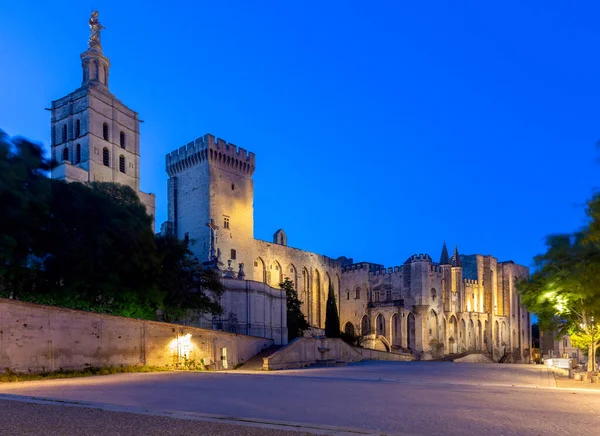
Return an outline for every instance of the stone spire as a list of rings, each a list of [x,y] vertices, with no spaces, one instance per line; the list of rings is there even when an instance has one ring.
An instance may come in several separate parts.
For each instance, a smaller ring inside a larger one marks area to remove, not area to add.
[[[451,264],[447,248],[446,243],[445,241],[444,241],[440,258],[440,260],[439,264],[442,265],[449,265]]]
[[[88,40],[88,49],[80,55],[82,62],[83,75],[82,82],[82,87],[93,86],[99,86],[108,87],[108,82],[110,63],[109,59],[103,55],[100,37],[103,28],[98,19],[99,11],[93,11],[89,20],[90,36]]]
[[[457,246],[455,246],[453,255],[452,260],[452,266],[455,267],[462,267],[462,266]]]

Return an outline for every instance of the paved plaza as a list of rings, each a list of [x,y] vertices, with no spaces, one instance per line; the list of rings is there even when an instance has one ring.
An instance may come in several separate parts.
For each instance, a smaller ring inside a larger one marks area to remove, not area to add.
[[[464,364],[445,362],[365,362],[338,368],[321,368],[268,372],[188,373],[190,372],[130,374],[0,385],[0,401],[33,397],[79,403],[79,407],[95,403],[107,413],[115,411],[198,419],[198,434],[217,434],[212,431],[199,431],[206,422],[240,423],[279,429],[289,429],[318,434],[384,434],[449,435],[532,435],[595,434],[600,426],[600,391],[557,388],[551,373],[545,367],[532,365]],[[248,427],[229,427],[221,434],[250,434]],[[1,407],[0,422],[10,413]],[[40,401],[46,406],[58,403],[51,401]]]

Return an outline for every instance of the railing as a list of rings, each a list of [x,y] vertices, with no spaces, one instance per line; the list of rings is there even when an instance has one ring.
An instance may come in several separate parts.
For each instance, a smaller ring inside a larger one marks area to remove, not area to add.
[[[388,300],[376,302],[370,301],[367,306],[368,308],[381,307],[404,307],[404,299],[399,299],[397,300]]]

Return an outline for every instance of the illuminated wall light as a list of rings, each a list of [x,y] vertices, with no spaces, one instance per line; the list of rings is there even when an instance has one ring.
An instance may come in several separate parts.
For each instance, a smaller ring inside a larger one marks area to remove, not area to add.
[[[192,337],[191,333],[184,334],[186,335],[179,336],[171,341],[169,348],[173,353],[177,352],[178,357],[187,359],[192,348],[191,336]]]

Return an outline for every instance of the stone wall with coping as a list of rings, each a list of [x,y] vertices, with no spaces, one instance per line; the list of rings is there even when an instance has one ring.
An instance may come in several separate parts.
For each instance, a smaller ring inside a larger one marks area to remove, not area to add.
[[[307,367],[318,363],[332,365],[370,360],[405,361],[413,360],[412,356],[408,354],[391,353],[355,347],[352,347],[341,339],[321,338],[298,338],[290,343],[288,346],[263,359],[263,369],[268,370],[289,369]]]
[[[273,340],[179,325],[134,319],[33,304],[4,299],[0,299],[0,372],[8,369],[19,372],[33,372],[83,369],[87,367],[100,367],[126,365],[149,365],[175,369],[181,367],[186,362],[201,362],[211,369],[229,369],[249,359],[272,344]]]

